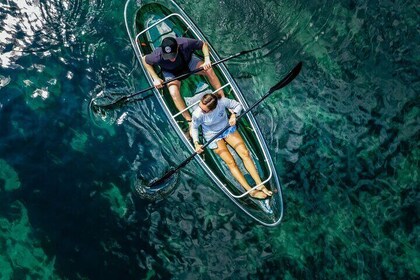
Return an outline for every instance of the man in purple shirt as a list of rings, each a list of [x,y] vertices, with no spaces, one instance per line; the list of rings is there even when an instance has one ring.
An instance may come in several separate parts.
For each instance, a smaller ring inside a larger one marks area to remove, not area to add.
[[[179,37],[175,38],[169,37],[165,37],[162,42],[161,47],[155,49],[151,54],[145,55],[142,59],[144,66],[153,79],[154,86],[158,89],[163,87],[162,83],[164,82],[157,74],[152,65],[158,65],[161,69],[166,81],[182,74],[187,73],[201,67],[205,69],[197,74],[206,76],[214,89],[219,89],[221,86],[219,79],[211,68],[212,67],[210,59],[208,46],[205,42],[195,39]],[[181,111],[185,109],[186,105],[180,93],[180,88],[181,82],[178,80],[170,82],[167,86],[177,109]],[[200,60],[193,52],[201,49],[204,56],[204,61]],[[191,115],[187,109],[182,115],[189,122],[191,122]],[[217,93],[220,97],[224,96],[223,90],[219,90]]]

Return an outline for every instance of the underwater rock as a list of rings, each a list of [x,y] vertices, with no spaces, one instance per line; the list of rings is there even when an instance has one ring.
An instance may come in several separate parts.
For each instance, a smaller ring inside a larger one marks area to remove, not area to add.
[[[20,188],[21,184],[17,173],[5,160],[1,159],[0,160],[0,181],[4,180],[4,190],[6,191],[10,191],[15,190]]]
[[[74,131],[74,135],[72,139],[70,144],[73,150],[78,151],[84,153],[86,150],[86,144],[88,139],[88,135],[84,132],[80,132],[73,130]]]
[[[111,210],[120,218],[124,216],[127,211],[127,204],[121,192],[116,185],[112,184],[111,183],[111,188],[102,193],[102,196],[109,201]]]
[[[28,212],[24,205],[20,202],[16,201],[9,207],[12,208],[13,218],[5,218],[0,216],[0,244],[1,249],[0,258],[0,279],[14,279],[18,272],[22,274],[26,275],[26,279],[60,279],[55,273],[55,258],[48,257],[40,245],[40,241],[33,238],[32,228],[29,222],[28,216]]]

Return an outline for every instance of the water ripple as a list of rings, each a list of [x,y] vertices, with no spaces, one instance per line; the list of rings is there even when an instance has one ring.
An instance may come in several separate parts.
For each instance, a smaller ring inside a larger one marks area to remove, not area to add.
[[[6,231],[0,237],[7,250],[0,254],[0,261],[13,275],[29,271],[32,278],[57,278],[54,271],[66,278],[104,279],[117,277],[178,279],[197,278],[294,278],[299,279],[388,278],[415,279],[419,272],[413,261],[417,256],[418,224],[419,136],[420,128],[418,62],[418,5],[409,1],[309,1],[241,0],[204,1],[178,0],[222,57],[275,40],[268,48],[227,62],[249,104],[253,104],[300,60],[304,61],[303,71],[293,83],[272,95],[257,110],[257,120],[268,143],[285,191],[286,215],[281,226],[269,229],[258,225],[237,209],[212,183],[194,161],[179,174],[169,196],[150,201],[136,197],[135,186],[141,179],[148,183],[174,166],[184,157],[182,145],[156,101],[152,98],[102,113],[89,110],[89,101],[96,96],[129,94],[148,86],[144,75],[139,69],[122,21],[123,1],[41,1],[7,0],[0,3],[0,123],[0,149],[5,178],[11,174],[20,180],[0,180],[2,195],[0,223]],[[24,263],[25,255],[34,260],[33,264]]]

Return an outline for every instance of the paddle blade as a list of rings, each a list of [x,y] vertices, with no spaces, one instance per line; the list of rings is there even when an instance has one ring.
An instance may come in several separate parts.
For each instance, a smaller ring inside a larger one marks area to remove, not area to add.
[[[294,79],[296,78],[296,77],[300,72],[302,68],[303,63],[301,62],[299,62],[292,70],[289,74],[278,83],[271,88],[270,87],[269,93],[271,93],[282,88],[287,85]]]
[[[147,187],[150,188],[155,188],[160,185],[164,183],[176,173],[179,169],[175,168],[172,168],[163,176],[162,177],[151,181]]]
[[[102,109],[113,109],[117,108],[121,106],[126,102],[128,98],[127,96],[124,96],[112,102],[108,103],[103,102],[98,98],[94,100],[92,104],[94,108],[95,107],[99,107]]]
[[[178,171],[189,163],[197,154],[197,152],[195,152],[192,154],[180,164],[175,168],[171,168],[165,175],[160,178],[156,180],[153,180],[148,186],[149,188],[153,188],[163,183],[173,176]]]
[[[165,198],[172,194],[178,184],[179,176],[176,174],[162,184],[157,184],[152,188],[148,187],[145,179],[141,177],[137,178],[132,185],[132,189],[135,194],[137,194],[140,198],[155,201]]]

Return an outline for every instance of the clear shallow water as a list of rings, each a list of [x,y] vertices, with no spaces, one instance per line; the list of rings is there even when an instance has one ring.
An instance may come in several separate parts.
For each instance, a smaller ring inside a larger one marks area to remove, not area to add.
[[[294,83],[269,99],[258,111],[258,120],[270,146],[283,186],[286,209],[283,223],[275,228],[265,228],[250,220],[217,190],[210,187],[210,182],[193,162],[179,178],[173,194],[165,199],[153,202],[140,199],[131,193],[132,177],[140,174],[147,178],[157,177],[178,161],[172,153],[182,153],[181,146],[152,99],[127,106],[102,119],[93,118],[88,109],[89,98],[100,93],[131,93],[146,86],[125,32],[122,1],[35,1],[9,0],[0,3],[0,279],[22,279],[26,274],[33,278],[74,279],[202,278],[242,278],[247,277],[298,279],[304,278],[415,279],[420,274],[418,235],[419,106],[418,5],[408,1],[361,3],[357,1],[322,1],[307,3],[303,1],[183,1],[178,2],[202,29],[222,57],[275,38],[274,46],[261,53],[231,61],[228,66],[252,104],[300,60],[305,62],[304,70]]]

